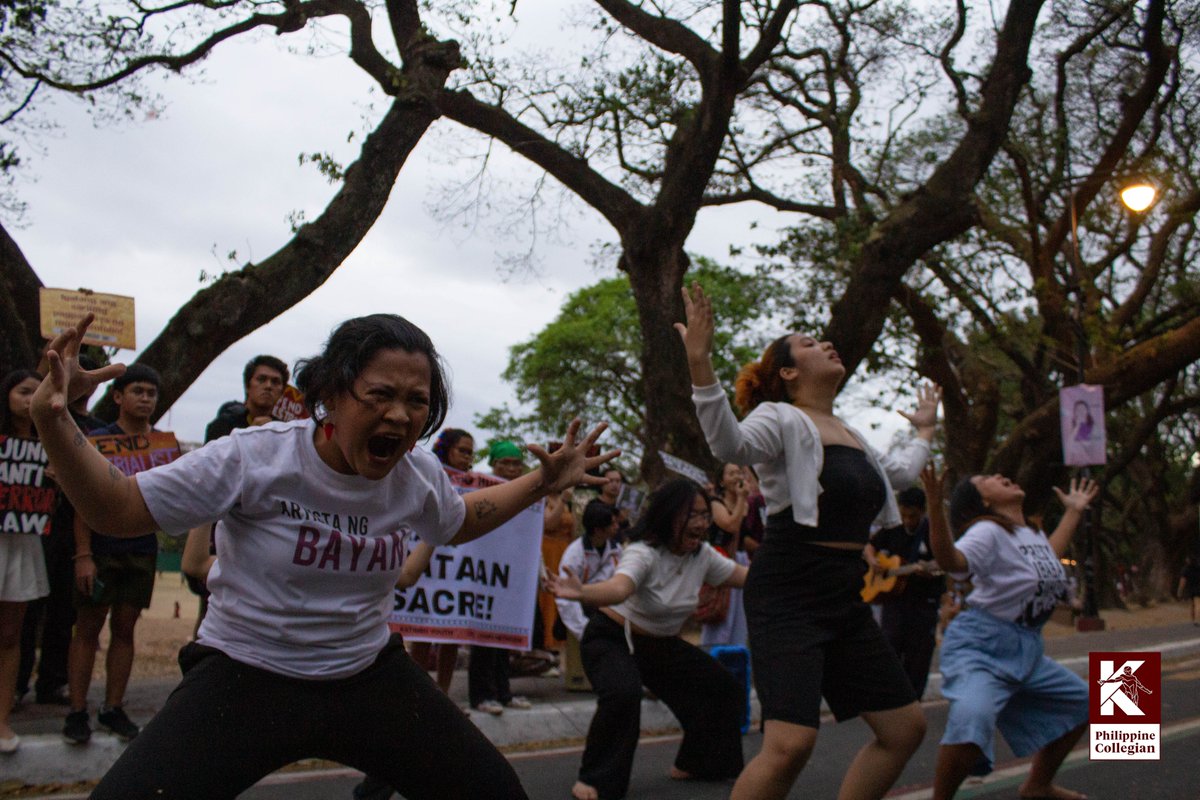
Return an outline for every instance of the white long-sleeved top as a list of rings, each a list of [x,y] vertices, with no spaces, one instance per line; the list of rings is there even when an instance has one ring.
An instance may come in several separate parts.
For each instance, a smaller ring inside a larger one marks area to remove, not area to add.
[[[585,584],[596,583],[612,577],[620,560],[622,549],[620,543],[609,541],[601,551],[586,544],[586,534],[571,542],[563,553],[559,566],[559,577],[567,576],[564,568],[568,568]],[[556,598],[556,604],[560,618],[565,626],[577,639],[581,639],[588,620],[579,601]]]
[[[774,514],[790,506],[796,524],[816,527],[818,523],[818,499],[822,490],[819,479],[823,466],[824,451],[818,428],[808,415],[792,404],[780,402],[765,402],[758,405],[739,423],[721,386],[715,384],[702,387],[693,386],[693,400],[700,423],[713,454],[722,461],[753,466],[758,475],[768,514]],[[885,505],[874,522],[886,528],[901,525],[898,508],[891,487],[893,483],[906,488],[917,480],[930,454],[930,443],[917,436],[896,456],[877,453],[854,428],[845,426],[862,448],[868,460],[884,480],[887,487]]]

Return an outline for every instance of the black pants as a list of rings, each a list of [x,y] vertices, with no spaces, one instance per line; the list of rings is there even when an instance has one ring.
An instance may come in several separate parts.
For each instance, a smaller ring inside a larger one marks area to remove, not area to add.
[[[73,555],[74,551],[73,532],[70,525],[60,527],[57,516],[50,535],[41,538],[51,594],[28,603],[21,633],[19,665],[16,688],[23,693],[29,689],[35,662],[37,660],[37,678],[34,688],[37,695],[44,696],[66,687],[68,680],[67,664],[69,647],[76,615],[73,601],[74,573]],[[36,655],[40,647],[40,658]]]
[[[468,668],[468,694],[470,706],[475,707],[486,700],[494,700],[506,705],[513,697],[510,686],[509,650],[505,649],[471,645]]]
[[[497,750],[405,652],[400,637],[394,636],[371,666],[349,679],[311,681],[292,679],[239,663],[214,649],[191,642],[179,654],[184,677],[161,710],[133,740],[93,793],[93,798],[174,800],[180,798],[215,800],[234,798],[270,772],[303,758],[321,758],[337,761],[387,781],[408,800],[473,800],[477,798],[516,799],[527,798],[513,769]]]
[[[939,610],[939,599],[901,594],[883,604],[881,626],[885,636],[899,657],[919,700],[923,695],[936,642],[935,633]]]
[[[744,710],[744,691],[730,673],[705,652],[677,637],[634,636],[634,653],[630,653],[623,628],[604,614],[595,614],[589,622],[580,645],[583,667],[598,697],[595,715],[589,728],[578,780],[595,787],[601,800],[617,800],[625,796],[640,731],[640,708],[643,684],[667,705],[683,725],[683,739],[674,766],[701,780],[721,780],[735,777],[742,771],[743,761],[740,727]]]

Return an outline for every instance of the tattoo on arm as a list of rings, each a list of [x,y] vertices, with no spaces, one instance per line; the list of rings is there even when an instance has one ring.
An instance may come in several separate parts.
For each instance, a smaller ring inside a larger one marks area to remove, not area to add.
[[[482,521],[497,511],[497,506],[489,500],[481,500],[474,503],[474,508],[476,519]]]
[[[112,482],[115,483],[123,479],[124,478],[124,474],[114,466],[110,464],[109,467],[109,475]]]
[[[73,444],[77,447],[83,447],[87,442],[86,438],[81,432],[77,430],[74,435],[73,440]]]

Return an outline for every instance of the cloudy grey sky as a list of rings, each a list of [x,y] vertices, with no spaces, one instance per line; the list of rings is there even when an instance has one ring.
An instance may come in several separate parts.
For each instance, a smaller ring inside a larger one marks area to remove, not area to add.
[[[151,342],[177,308],[201,287],[200,275],[230,268],[223,255],[236,250],[239,264],[264,258],[290,239],[287,216],[297,210],[315,218],[335,191],[313,167],[297,164],[300,152],[331,152],[345,164],[355,159],[360,137],[347,143],[350,131],[360,132],[377,118],[367,105],[385,105],[358,68],[343,56],[315,58],[288,53],[273,36],[225,44],[206,61],[200,80],[156,78],[153,82],[167,101],[162,114],[116,126],[95,127],[78,103],[60,100],[50,109],[61,130],[45,141],[45,153],[31,159],[18,191],[29,207],[24,226],[11,231],[45,285],[135,296],[139,347]],[[594,261],[595,245],[612,240],[611,230],[590,209],[575,206],[537,245],[535,270],[508,275],[505,258],[528,247],[527,232],[508,217],[532,171],[525,163],[500,151],[494,157],[493,211],[477,218],[448,220],[432,212],[447,186],[465,175],[461,153],[480,140],[443,120],[434,126],[405,166],[384,214],[352,256],[310,297],[223,353],[180,399],[160,426],[195,442],[222,401],[241,398],[240,367],[257,352],[272,353],[290,362],[318,351],[332,327],[348,317],[379,311],[402,313],[427,330],[450,365],[455,400],[447,423],[472,429],[474,415],[513,396],[500,377],[510,347],[550,322],[568,293],[613,273],[614,266]],[[730,246],[763,239],[782,220],[763,208],[745,207],[703,212],[688,250],[725,260]],[[872,435],[884,447],[895,424]],[[520,7],[553,8],[549,0]]]

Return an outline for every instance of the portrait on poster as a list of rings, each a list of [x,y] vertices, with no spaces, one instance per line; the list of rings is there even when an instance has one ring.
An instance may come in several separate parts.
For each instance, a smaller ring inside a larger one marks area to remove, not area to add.
[[[1103,465],[1106,461],[1106,435],[1104,413],[1103,386],[1079,384],[1060,389],[1060,424],[1064,464],[1068,466],[1082,466]]]

